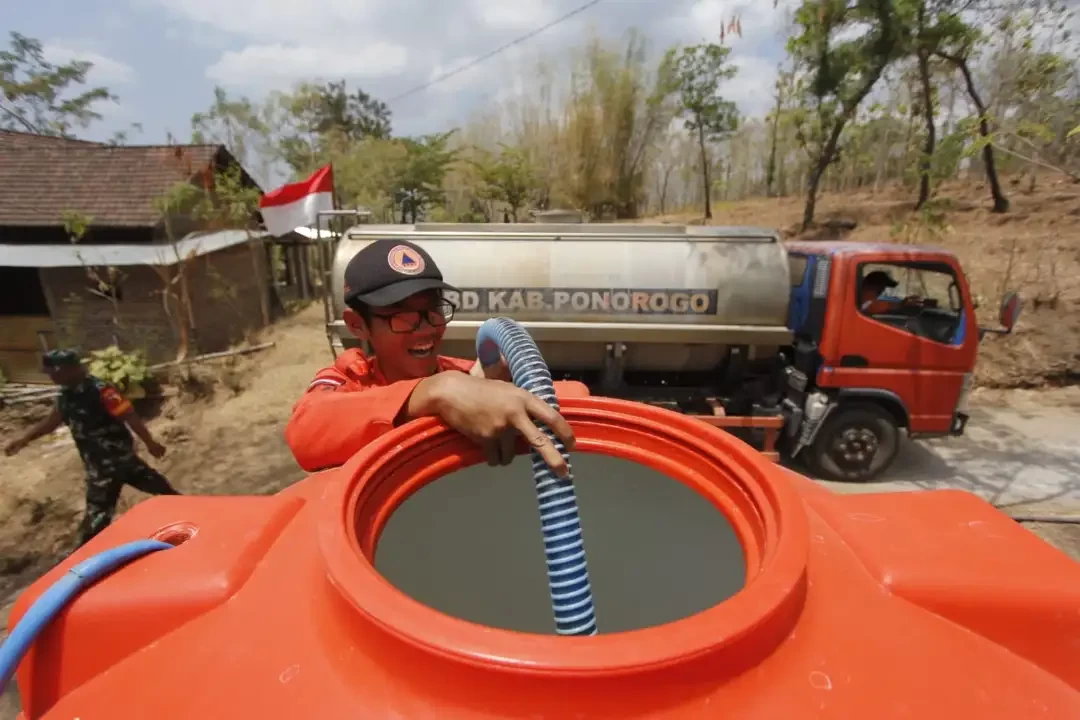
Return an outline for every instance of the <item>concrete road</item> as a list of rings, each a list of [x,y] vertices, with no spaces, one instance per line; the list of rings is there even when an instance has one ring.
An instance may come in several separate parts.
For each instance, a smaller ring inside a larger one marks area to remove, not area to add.
[[[1011,514],[1080,514],[1080,408],[1018,405],[1009,407],[975,407],[963,437],[904,442],[894,464],[882,477],[882,482],[859,484],[824,482],[838,492],[879,492],[887,490],[905,490],[954,488],[970,491]]]
[[[1038,398],[1026,400],[1014,398],[1008,405],[977,405],[972,408],[972,417],[963,437],[920,441],[905,441],[894,464],[879,482],[859,484],[820,481],[835,492],[848,493],[947,489],[961,489],[975,493],[1013,517],[1047,516],[1080,519],[1080,406],[1039,402]],[[1080,562],[1080,523],[1025,522],[1026,528]]]

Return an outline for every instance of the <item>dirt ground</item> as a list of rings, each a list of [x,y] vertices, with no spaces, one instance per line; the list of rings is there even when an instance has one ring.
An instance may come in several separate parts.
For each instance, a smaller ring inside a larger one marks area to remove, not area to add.
[[[988,338],[981,348],[974,403],[981,407],[1080,407],[1080,394],[1074,386],[1080,376],[1080,255],[1080,185],[1045,183],[1035,194],[1025,195],[1012,188],[1013,212],[1002,217],[990,214],[981,188],[945,188],[953,202],[948,233],[916,242],[947,247],[959,255],[981,304],[983,322],[991,324],[1003,288],[1019,289],[1026,301],[1025,311],[1013,336]],[[311,305],[264,332],[258,341],[276,343],[269,351],[193,367],[190,377],[176,377],[178,394],[156,407],[143,408],[152,418],[150,428],[169,449],[165,458],[153,462],[182,492],[214,495],[272,493],[304,477],[283,441],[283,429],[292,407],[318,369],[331,361],[320,304]],[[83,507],[83,470],[69,435],[65,429],[38,441],[13,458],[0,457],[0,621],[3,628],[16,594],[72,548]],[[894,194],[865,194],[823,197],[819,217],[854,219],[859,224],[847,237],[854,240],[887,241],[891,227],[910,212],[910,200]],[[715,224],[778,226],[789,231],[802,214],[799,200],[759,200],[716,206]],[[7,437],[45,413],[49,405],[41,403],[0,409],[0,435]],[[1029,527],[1080,560],[1080,533],[1065,524]],[[125,487],[119,513],[146,497]],[[0,701],[0,718],[14,717],[13,701],[7,697]]]
[[[282,430],[292,408],[315,372],[333,360],[323,332],[322,307],[314,304],[266,332],[262,341],[276,344],[267,351],[193,369],[198,378],[158,408],[140,406],[144,411],[157,412],[149,426],[157,438],[167,446],[167,455],[156,462],[143,453],[181,492],[197,494],[270,494],[304,477],[284,442]],[[0,492],[0,606],[4,605],[6,592],[37,576],[74,543],[83,505],[81,463],[66,427],[49,437],[40,439],[13,458],[0,457],[4,484]],[[18,406],[0,416],[0,428],[4,435],[47,412],[48,406],[42,402],[34,407]],[[118,509],[122,511],[146,495],[125,487]]]

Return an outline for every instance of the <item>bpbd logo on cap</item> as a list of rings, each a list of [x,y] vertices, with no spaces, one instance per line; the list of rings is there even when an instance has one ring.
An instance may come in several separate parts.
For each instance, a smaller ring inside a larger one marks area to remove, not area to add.
[[[403,245],[398,245],[391,249],[388,255],[388,263],[391,268],[399,273],[407,275],[415,275],[423,272],[425,265],[423,257],[410,247]]]

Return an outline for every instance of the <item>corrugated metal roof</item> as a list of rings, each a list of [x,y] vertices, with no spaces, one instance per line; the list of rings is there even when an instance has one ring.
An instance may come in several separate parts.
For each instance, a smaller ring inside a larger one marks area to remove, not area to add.
[[[323,239],[327,240],[335,238],[337,235],[329,230],[323,229],[318,230],[305,226],[296,228],[292,232],[308,239]]]
[[[54,244],[48,245],[0,244],[0,266],[13,267],[32,267],[127,266],[144,265],[167,266],[177,263],[179,258],[196,257],[238,245],[248,241],[249,235],[245,230],[222,230],[208,233],[191,233],[176,244],[148,244],[142,245],[126,244],[102,245]],[[264,237],[266,233],[259,233],[255,237]]]

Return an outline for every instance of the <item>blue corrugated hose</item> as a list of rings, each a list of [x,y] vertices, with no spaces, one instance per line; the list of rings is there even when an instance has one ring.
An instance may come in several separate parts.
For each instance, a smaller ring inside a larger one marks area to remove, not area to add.
[[[557,632],[561,635],[597,635],[597,627],[572,472],[560,479],[534,448],[532,452],[532,469],[539,505],[549,585]],[[485,322],[479,329],[476,341],[478,359],[485,368],[500,362],[500,355],[506,359],[514,384],[536,395],[555,409],[559,409],[550,372],[534,341],[524,328],[509,318],[494,318]],[[537,424],[566,460],[569,469],[569,457],[563,444],[547,425]]]
[[[155,551],[171,548],[171,544],[155,540],[139,540],[105,550],[77,564],[45,591],[35,602],[12,630],[0,648],[0,695],[5,690],[10,679],[33,642],[48,626],[52,619],[70,603],[78,593],[101,577],[137,558]]]

